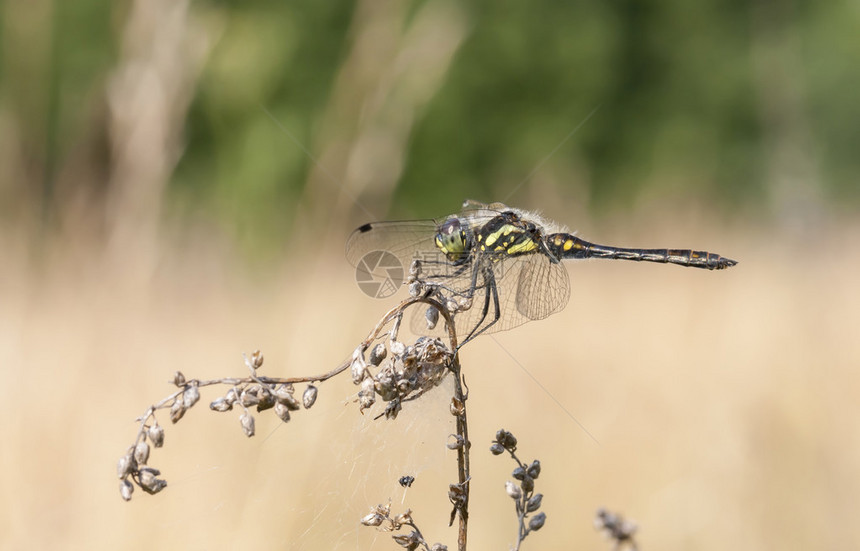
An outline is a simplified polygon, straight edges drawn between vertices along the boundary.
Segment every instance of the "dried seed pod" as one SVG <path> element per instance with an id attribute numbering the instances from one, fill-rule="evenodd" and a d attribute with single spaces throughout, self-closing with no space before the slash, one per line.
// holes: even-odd
<path id="1" fill-rule="evenodd" d="M 127 479 L 120 480 L 120 492 L 122 499 L 126 501 L 130 501 L 134 488 L 133 484 Z"/>
<path id="2" fill-rule="evenodd" d="M 423 284 L 417 281 L 413 281 L 413 282 L 409 284 L 408 290 L 410 297 L 416 297 L 422 293 L 423 289 Z"/>
<path id="3" fill-rule="evenodd" d="M 522 497 L 522 491 L 520 487 L 511 481 L 506 481 L 505 488 L 506 492 L 512 499 L 517 500 Z"/>
<path id="4" fill-rule="evenodd" d="M 181 397 L 177 397 L 174 401 L 170 409 L 170 418 L 172 423 L 177 423 L 184 415 L 186 410 L 183 399 Z"/>
<path id="5" fill-rule="evenodd" d="M 534 479 L 526 475 L 524 479 L 522 480 L 521 485 L 523 491 L 528 492 L 532 492 L 534 489 Z"/>
<path id="6" fill-rule="evenodd" d="M 463 401 L 455 396 L 456 397 L 452 397 L 449 407 L 451 415 L 457 416 L 462 415 L 465 410 L 465 405 Z"/>
<path id="7" fill-rule="evenodd" d="M 534 479 L 538 478 L 541 471 L 541 466 L 540 461 L 536 459 L 532 462 L 528 468 L 528 473 L 530 477 Z"/>
<path id="8" fill-rule="evenodd" d="M 239 402 L 245 407 L 249 407 L 257 405 L 259 402 L 259 398 L 256 392 L 256 388 L 249 387 L 241 392 Z"/>
<path id="9" fill-rule="evenodd" d="M 362 525 L 372 527 L 377 527 L 381 525 L 384 521 L 385 517 L 381 515 L 377 512 L 373 511 L 361 519 L 360 522 Z"/>
<path id="10" fill-rule="evenodd" d="M 162 473 L 157 469 L 148 467 L 144 467 L 140 469 L 138 476 L 138 482 L 142 489 L 148 493 L 153 494 L 157 493 L 167 486 L 165 481 L 156 477 Z"/>
<path id="11" fill-rule="evenodd" d="M 156 421 L 153 425 L 149 427 L 147 433 L 149 438 L 155 447 L 158 448 L 162 447 L 164 440 L 164 429 Z"/>
<path id="12" fill-rule="evenodd" d="M 358 393 L 360 411 L 370 408 L 375 403 L 376 397 L 373 378 L 366 378 L 361 385 L 361 389 Z"/>
<path id="13" fill-rule="evenodd" d="M 243 431 L 247 437 L 252 437 L 255 433 L 255 421 L 253 416 L 246 412 L 240 416 L 240 421 Z"/>
<path id="14" fill-rule="evenodd" d="M 224 412 L 232 410 L 233 407 L 231 402 L 228 401 L 226 397 L 219 397 L 212 401 L 209 406 L 211 410 L 219 412 Z"/>
<path id="15" fill-rule="evenodd" d="M 354 358 L 351 366 L 351 374 L 354 384 L 360 384 L 366 375 L 366 364 L 364 360 L 359 356 Z"/>
<path id="16" fill-rule="evenodd" d="M 290 419 L 290 411 L 288 407 L 281 402 L 277 402 L 274 407 L 274 411 L 277 416 L 284 422 L 288 422 Z"/>
<path id="17" fill-rule="evenodd" d="M 117 470 L 118 478 L 122 479 L 137 470 L 137 464 L 131 452 L 129 452 L 120 458 L 117 465 Z"/>
<path id="18" fill-rule="evenodd" d="M 224 400 L 231 406 L 238 401 L 240 396 L 238 390 L 234 387 L 229 390 L 225 395 Z"/>
<path id="19" fill-rule="evenodd" d="M 408 534 L 401 534 L 393 536 L 392 537 L 396 543 L 402 547 L 411 551 L 417 549 L 423 540 L 414 530 Z M 394 529 L 400 529 L 395 520 L 395 522 Z"/>
<path id="20" fill-rule="evenodd" d="M 530 513 L 535 511 L 539 509 L 541 505 L 543 496 L 542 494 L 536 494 L 528 500 L 526 511 Z"/>
<path id="21" fill-rule="evenodd" d="M 451 450 L 456 450 L 461 448 L 466 444 L 464 439 L 461 435 L 453 434 L 449 437 L 453 437 L 453 441 L 446 443 L 446 447 Z"/>
<path id="22" fill-rule="evenodd" d="M 541 512 L 536 515 L 529 520 L 529 530 L 536 531 L 543 527 L 545 523 L 546 517 L 545 513 Z"/>
<path id="23" fill-rule="evenodd" d="M 312 385 L 308 385 L 303 394 L 302 398 L 302 402 L 305 409 L 308 409 L 313 406 L 316 400 L 318 394 L 318 390 L 316 386 Z"/>
<path id="24" fill-rule="evenodd" d="M 387 350 L 384 344 L 379 343 L 372 349 L 369 358 L 369 363 L 377 368 L 386 357 L 387 355 Z"/>
<path id="25" fill-rule="evenodd" d="M 264 359 L 262 354 L 260 350 L 255 350 L 252 354 L 251 359 L 251 363 L 252 367 L 256 370 L 262 367 Z"/>
<path id="26" fill-rule="evenodd" d="M 200 400 L 200 396 L 198 388 L 196 384 L 192 384 L 187 387 L 183 393 L 183 402 L 186 409 L 191 407 L 196 404 Z"/>
<path id="27" fill-rule="evenodd" d="M 518 480 L 522 481 L 526 476 L 526 472 L 524 468 L 520 466 L 518 466 L 513 470 L 512 475 L 516 480 Z"/>
<path id="28" fill-rule="evenodd" d="M 448 551 L 448 547 L 445 545 L 440 543 L 436 543 L 432 545 L 430 551 Z"/>
<path id="29" fill-rule="evenodd" d="M 406 511 L 400 514 L 395 517 L 394 522 L 399 525 L 410 524 L 414 521 L 411 515 L 412 511 L 411 509 L 407 509 Z"/>
<path id="30" fill-rule="evenodd" d="M 173 382 L 174 385 L 178 387 L 182 387 L 186 384 L 186 380 L 184 375 L 180 371 L 176 371 L 174 375 Z"/>
<path id="31" fill-rule="evenodd" d="M 150 452 L 150 446 L 144 441 L 139 441 L 135 447 L 134 453 L 134 457 L 135 461 L 139 464 L 146 464 L 148 460 Z"/>
<path id="32" fill-rule="evenodd" d="M 504 448 L 499 444 L 500 443 L 495 442 L 491 445 L 490 450 L 493 455 L 499 455 L 505 452 Z"/>
<path id="33" fill-rule="evenodd" d="M 266 410 L 272 408 L 276 402 L 275 397 L 269 389 L 265 387 L 260 387 L 258 390 L 257 395 L 259 399 L 259 403 L 257 405 L 257 410 L 258 412 Z"/>
<path id="34" fill-rule="evenodd" d="M 276 390 L 275 397 L 278 402 L 283 404 L 292 411 L 300 410 L 301 406 L 298 400 L 293 394 L 294 390 L 291 384 L 290 386 L 285 385 L 280 387 Z"/>
<path id="35" fill-rule="evenodd" d="M 435 306 L 431 306 L 427 308 L 425 314 L 425 318 L 428 330 L 434 329 L 438 323 L 440 312 Z"/>
<path id="36" fill-rule="evenodd" d="M 406 345 L 402 342 L 398 341 L 392 341 L 390 345 L 391 351 L 394 356 L 402 356 L 406 349 Z"/>

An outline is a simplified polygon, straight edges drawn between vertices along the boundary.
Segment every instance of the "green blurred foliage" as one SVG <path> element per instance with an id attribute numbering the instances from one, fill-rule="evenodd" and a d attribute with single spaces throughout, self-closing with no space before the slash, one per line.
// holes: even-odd
<path id="1" fill-rule="evenodd" d="M 860 138 L 860 39 L 860 10 L 856 4 L 777 1 L 684 2 L 677 0 L 582 2 L 478 0 L 461 4 L 469 28 L 438 89 L 410 127 L 403 171 L 386 210 L 433 216 L 449 211 L 465 197 L 522 200 L 532 207 L 530 187 L 545 188 L 601 212 L 656 197 L 713 204 L 726 210 L 768 211 L 774 198 L 774 171 L 782 136 L 794 136 L 811 169 L 798 177 L 824 204 L 857 205 L 860 161 L 854 150 Z M 203 212 L 252 240 L 287 232 L 307 196 L 314 161 L 340 122 L 331 99 L 361 29 L 363 4 L 347 1 L 257 2 L 194 2 L 190 10 L 213 38 L 184 123 L 184 148 L 164 197 L 171 217 Z M 1 5 L 0 144 L 2 214 L 11 214 L 19 202 L 36 202 L 45 210 L 58 209 L 55 187 L 83 188 L 94 198 L 104 191 L 110 161 L 105 86 L 116 66 L 129 4 L 98 0 L 10 2 Z M 426 0 L 397 12 L 407 30 Z M 61 175 L 71 164 L 78 179 L 63 183 Z M 349 130 L 357 121 L 344 119 L 341 125 Z"/>

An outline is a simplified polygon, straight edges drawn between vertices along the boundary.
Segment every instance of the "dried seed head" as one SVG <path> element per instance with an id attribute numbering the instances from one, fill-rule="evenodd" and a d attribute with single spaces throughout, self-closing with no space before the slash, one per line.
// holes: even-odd
<path id="1" fill-rule="evenodd" d="M 390 347 L 391 351 L 394 356 L 402 356 L 406 349 L 406 345 L 402 342 L 392 340 Z"/>
<path id="2" fill-rule="evenodd" d="M 187 387 L 183 393 L 183 402 L 186 409 L 191 407 L 196 404 L 200 400 L 200 396 L 198 388 L 196 384 L 192 384 Z"/>
<path id="3" fill-rule="evenodd" d="M 137 470 L 137 464 L 131 452 L 129 452 L 120 458 L 117 465 L 117 470 L 118 478 L 122 479 Z"/>
<path id="4" fill-rule="evenodd" d="M 255 350 L 252 354 L 251 359 L 251 363 L 252 367 L 256 370 L 262 367 L 264 359 L 262 354 L 260 350 Z"/>
<path id="5" fill-rule="evenodd" d="M 522 491 L 520 487 L 511 481 L 507 481 L 505 486 L 506 492 L 512 499 L 517 500 L 522 497 Z"/>
<path id="6" fill-rule="evenodd" d="M 318 394 L 318 390 L 316 386 L 312 385 L 308 385 L 303 394 L 302 398 L 302 402 L 305 409 L 308 409 L 313 406 L 316 400 Z"/>
<path id="7" fill-rule="evenodd" d="M 380 504 L 373 508 L 370 513 L 361 519 L 361 523 L 366 526 L 372 526 L 377 527 L 381 525 L 385 520 L 389 518 L 390 510 L 390 503 L 384 506 Z"/>
<path id="8" fill-rule="evenodd" d="M 158 448 L 162 447 L 164 440 L 164 429 L 156 421 L 153 425 L 149 427 L 147 433 L 149 438 L 155 447 Z"/>
<path id="9" fill-rule="evenodd" d="M 532 531 L 536 531 L 542 528 L 545 523 L 546 517 L 545 513 L 541 512 L 536 515 L 529 520 L 529 529 Z"/>
<path id="10" fill-rule="evenodd" d="M 240 421 L 243 431 L 247 437 L 252 437 L 255 433 L 255 421 L 253 416 L 246 412 L 240 416 Z"/>
<path id="11" fill-rule="evenodd" d="M 440 315 L 439 310 L 435 307 L 431 306 L 426 309 L 425 316 L 428 331 L 434 329 L 438 323 L 439 315 Z"/>
<path id="12" fill-rule="evenodd" d="M 518 466 L 513 470 L 512 475 L 516 480 L 518 480 L 522 481 L 526 476 L 526 472 L 524 468 L 520 466 Z"/>
<path id="13" fill-rule="evenodd" d="M 277 402 L 274 407 L 274 411 L 277 416 L 284 422 L 289 422 L 290 418 L 289 408 L 281 402 Z"/>
<path id="14" fill-rule="evenodd" d="M 184 405 L 184 401 L 181 397 L 177 397 L 174 401 L 170 409 L 170 418 L 172 423 L 176 423 L 184 416 L 186 409 Z"/>
<path id="15" fill-rule="evenodd" d="M 120 480 L 120 492 L 122 499 L 126 501 L 130 501 L 134 488 L 133 484 L 126 479 Z"/>
<path id="16" fill-rule="evenodd" d="M 407 509 L 406 511 L 396 516 L 394 520 L 395 524 L 401 525 L 408 524 L 412 524 L 413 520 L 411 515 L 412 511 L 411 509 Z"/>
<path id="17" fill-rule="evenodd" d="M 500 444 L 507 450 L 512 452 L 516 450 L 517 440 L 513 434 L 503 429 L 496 432 L 496 441 Z"/>
<path id="18" fill-rule="evenodd" d="M 422 283 L 417 281 L 413 281 L 413 282 L 409 284 L 408 292 L 411 297 L 417 297 L 422 293 L 423 287 Z"/>
<path id="19" fill-rule="evenodd" d="M 135 461 L 139 464 L 146 464 L 148 460 L 150 452 L 150 446 L 144 441 L 139 441 L 135 447 L 134 453 L 134 457 Z"/>
<path id="20" fill-rule="evenodd" d="M 504 448 L 499 444 L 500 443 L 495 442 L 491 445 L 490 450 L 493 455 L 499 455 L 505 452 Z"/>
<path id="21" fill-rule="evenodd" d="M 448 551 L 448 547 L 447 546 L 440 543 L 436 543 L 431 547 L 430 551 Z"/>
<path id="22" fill-rule="evenodd" d="M 180 371 L 176 371 L 173 378 L 173 384 L 178 387 L 182 387 L 186 384 L 186 380 L 184 375 Z"/>
<path id="23" fill-rule="evenodd" d="M 543 496 L 542 494 L 536 494 L 528 500 L 527 507 L 527 512 L 531 513 L 539 509 L 541 505 Z"/>
<path id="24" fill-rule="evenodd" d="M 209 406 L 211 410 L 219 412 L 224 412 L 232 410 L 232 403 L 225 397 L 219 397 L 212 401 Z"/>
<path id="25" fill-rule="evenodd" d="M 530 477 L 534 479 L 538 478 L 541 471 L 541 466 L 540 461 L 536 459 L 532 462 L 528 468 L 528 473 Z"/>
<path id="26" fill-rule="evenodd" d="M 372 349 L 369 357 L 369 361 L 372 366 L 378 367 L 382 361 L 386 358 L 387 354 L 387 350 L 384 344 L 379 343 Z"/>

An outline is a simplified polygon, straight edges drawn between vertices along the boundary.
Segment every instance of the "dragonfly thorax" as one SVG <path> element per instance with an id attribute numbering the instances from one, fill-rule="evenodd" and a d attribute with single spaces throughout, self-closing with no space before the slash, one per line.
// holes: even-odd
<path id="1" fill-rule="evenodd" d="M 477 245 L 481 251 L 497 255 L 515 256 L 534 252 L 539 250 L 542 237 L 540 228 L 533 223 L 522 219 L 518 214 L 509 211 L 494 217 L 483 226 L 476 236 Z"/>

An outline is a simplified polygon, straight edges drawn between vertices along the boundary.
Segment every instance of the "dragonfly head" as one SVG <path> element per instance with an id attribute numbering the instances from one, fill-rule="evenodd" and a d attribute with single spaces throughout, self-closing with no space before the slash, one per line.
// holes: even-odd
<path id="1" fill-rule="evenodd" d="M 451 218 L 438 226 L 435 238 L 435 244 L 446 256 L 449 261 L 457 263 L 465 261 L 469 256 L 472 246 L 471 234 L 468 228 L 457 218 Z"/>

